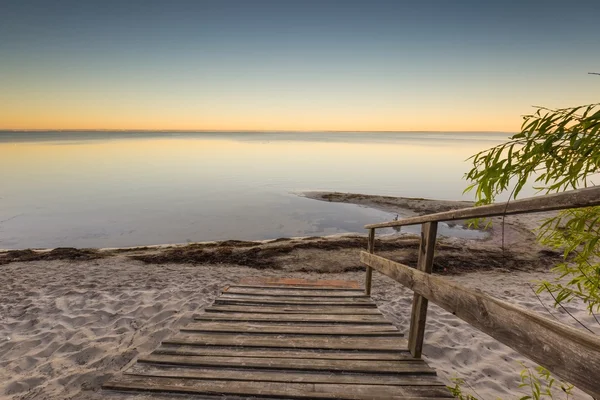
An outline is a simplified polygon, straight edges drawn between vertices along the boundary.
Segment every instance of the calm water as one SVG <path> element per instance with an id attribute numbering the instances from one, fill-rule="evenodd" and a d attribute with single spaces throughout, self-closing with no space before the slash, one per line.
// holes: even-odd
<path id="1" fill-rule="evenodd" d="M 192 133 L 20 132 L 0 132 L 0 248 L 55 247 L 59 246 L 96 247 L 126 246 L 228 239 L 265 239 L 281 237 L 363 232 L 362 225 L 393 219 L 393 214 L 353 205 L 322 202 L 301 197 L 296 194 L 308 190 L 336 191 L 460 200 L 465 183 L 461 178 L 469 165 L 463 161 L 475 152 L 489 147 L 505 139 L 507 134 L 473 133 Z M 464 236 L 472 233 L 442 226 L 441 234 Z"/>

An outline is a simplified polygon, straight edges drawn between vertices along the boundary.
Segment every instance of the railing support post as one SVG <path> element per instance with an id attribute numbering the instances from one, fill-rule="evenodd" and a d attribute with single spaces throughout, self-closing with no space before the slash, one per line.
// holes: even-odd
<path id="1" fill-rule="evenodd" d="M 366 267 L 365 286 L 365 294 L 370 297 L 371 292 L 372 272 L 372 268 L 368 266 Z M 367 251 L 372 254 L 374 253 L 375 230 L 374 228 L 368 230 L 369 231 Z"/>
<path id="2" fill-rule="evenodd" d="M 408 342 L 409 350 L 414 358 L 420 358 L 422 353 L 428 303 L 427 299 L 415 293 L 413 299 L 409 337 Z M 437 232 L 437 222 L 429 222 L 422 224 L 420 247 L 418 257 L 417 269 L 426 273 L 431 273 L 432 269 Z"/>

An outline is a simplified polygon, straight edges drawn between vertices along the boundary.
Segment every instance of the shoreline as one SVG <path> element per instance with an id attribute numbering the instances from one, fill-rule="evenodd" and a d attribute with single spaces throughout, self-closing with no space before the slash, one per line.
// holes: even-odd
<path id="1" fill-rule="evenodd" d="M 403 218 L 464 208 L 473 206 L 476 202 L 459 200 L 441 200 L 422 198 L 401 197 L 324 191 L 308 191 L 294 193 L 298 196 L 319 201 L 352 204 L 395 214 Z M 529 250 L 538 248 L 533 231 L 545 218 L 554 215 L 553 211 L 544 213 L 530 214 L 515 216 L 499 217 L 491 218 L 493 225 L 488 229 L 468 227 L 465 220 L 446 221 L 442 222 L 450 227 L 459 227 L 469 230 L 486 233 L 487 237 L 480 238 L 462 238 L 451 236 L 442 236 L 438 233 L 439 240 L 447 240 L 470 243 L 477 243 L 488 242 L 495 245 L 502 244 L 502 239 L 499 235 L 504 234 L 504 245 L 508 247 L 506 242 L 526 243 Z M 217 241 L 212 240 L 195 242 L 163 243 L 145 245 L 98 247 L 79 247 L 75 249 L 86 249 L 101 252 L 121 251 L 147 249 L 159 249 L 200 245 L 212 245 L 227 242 L 252 242 L 258 245 L 283 240 L 300 240 L 310 238 L 321 238 L 327 240 L 335 239 L 346 236 L 366 236 L 366 232 L 342 232 L 337 234 L 314 236 L 293 236 L 270 239 L 246 240 L 229 239 Z M 2 255 L 10 252 L 29 251 L 44 253 L 57 249 L 73 249 L 73 247 L 61 247 L 51 248 L 0 249 L 0 263 Z M 384 235 L 389 236 L 413 235 L 411 233 L 403 232 Z M 504 232 L 499 229 L 504 222 Z"/>
<path id="2" fill-rule="evenodd" d="M 326 264 L 330 266 L 321 272 L 339 272 L 355 270 L 361 267 L 358 256 L 359 251 L 366 248 L 366 234 L 354 233 L 340 233 L 326 236 L 306 236 L 259 240 L 230 240 L 120 247 L 90 248 L 76 248 L 64 247 L 46 249 L 0 250 L 0 266 L 15 262 L 38 262 L 58 260 L 71 261 L 82 261 L 108 258 L 124 254 L 133 259 L 148 263 L 209 264 L 225 264 L 229 263 L 249 266 L 253 268 L 273 268 L 291 271 L 306 270 L 306 263 Z M 509 270 L 546 270 L 560 260 L 561 254 L 538 245 L 532 229 L 552 213 L 544 213 L 492 218 L 492 227 L 486 230 L 487 237 L 480 239 L 438 236 L 434 272 L 439 273 L 458 273 L 492 269 Z M 404 217 L 451 210 L 472 206 L 474 202 L 399 197 L 333 192 L 305 192 L 300 194 L 307 198 L 322 201 L 348 203 L 398 214 Z M 419 243 L 418 234 L 402 233 L 377 235 L 376 252 L 385 257 L 411 265 L 416 262 Z M 451 221 L 454 225 L 467 229 L 465 220 Z"/>
<path id="3" fill-rule="evenodd" d="M 391 196 L 373 195 L 355 193 L 333 192 L 327 191 L 309 191 L 301 193 L 304 197 L 316 200 L 331 202 L 347 203 L 365 206 L 388 212 L 397 213 L 401 211 L 418 215 L 448 211 L 461 208 L 472 207 L 476 203 L 472 201 L 450 200 L 444 200 L 421 198 Z"/>
<path id="4" fill-rule="evenodd" d="M 35 252 L 44 253 L 63 248 L 84 250 L 85 249 L 101 252 L 122 251 L 150 249 L 159 249 L 179 247 L 183 247 L 193 245 L 202 245 L 211 246 L 229 242 L 233 243 L 238 242 L 256 243 L 257 245 L 284 240 L 299 240 L 311 238 L 322 238 L 326 239 L 333 238 L 337 238 L 347 236 L 362 236 L 363 234 L 356 232 L 348 232 L 329 235 L 317 236 L 299 236 L 283 237 L 272 239 L 248 240 L 231 239 L 223 240 L 213 240 L 193 242 L 168 243 L 117 247 L 69 247 L 63 246 L 59 247 L 37 248 L 13 249 L 4 249 L 0 248 L 0 256 L 4 253 L 30 250 Z"/>
<path id="5" fill-rule="evenodd" d="M 0 266 L 16 263 L 77 262 L 122 258 L 160 265 L 171 263 L 195 265 L 210 265 L 233 264 L 262 270 L 269 269 L 289 271 L 313 271 L 321 273 L 340 273 L 364 269 L 359 260 L 359 253 L 367 247 L 367 235 L 346 234 L 316 237 L 280 238 L 271 240 L 251 241 L 233 240 L 120 248 L 85 249 L 69 248 L 12 250 L 0 252 Z M 543 249 L 533 252 L 530 244 L 526 244 L 528 251 L 523 251 L 512 245 L 503 249 L 493 244 L 493 238 L 481 240 L 442 237 L 437 241 L 433 272 L 443 274 L 458 274 L 467 272 L 491 270 L 512 271 L 544 271 L 562 258 L 560 253 Z M 419 236 L 410 233 L 376 236 L 375 247 L 377 254 L 408 265 L 415 265 L 418 257 Z"/>

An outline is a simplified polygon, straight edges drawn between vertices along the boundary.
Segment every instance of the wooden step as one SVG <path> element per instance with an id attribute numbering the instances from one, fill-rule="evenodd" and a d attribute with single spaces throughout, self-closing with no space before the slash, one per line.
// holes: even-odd
<path id="1" fill-rule="evenodd" d="M 444 387 L 434 386 L 389 386 L 351 384 L 353 385 L 276 382 L 267 382 L 263 381 L 253 382 L 244 381 L 183 379 L 163 377 L 153 377 L 133 375 L 124 375 L 120 379 L 107 382 L 103 387 L 110 389 L 129 391 L 156 392 L 162 392 L 178 394 L 225 395 L 305 399 L 339 399 L 356 400 L 368 398 L 373 399 L 396 399 L 419 398 L 423 400 L 443 397 L 448 398 L 452 397 Z"/>
<path id="2" fill-rule="evenodd" d="M 319 335 L 378 336 L 404 336 L 392 325 L 372 325 L 364 324 L 360 325 L 318 324 L 305 324 L 301 325 L 289 323 L 288 324 L 274 323 L 244 322 L 217 322 L 203 321 L 201 322 L 191 323 L 180 329 L 183 332 L 209 332 L 232 333 L 257 334 L 288 334 Z"/>
<path id="3" fill-rule="evenodd" d="M 281 358 L 249 357 L 240 358 L 232 357 L 168 355 L 162 354 L 152 354 L 138 358 L 137 362 L 195 367 L 212 367 L 233 368 L 237 367 L 263 369 L 313 371 L 332 371 L 362 373 L 379 373 L 421 375 L 435 375 L 435 371 L 421 360 L 379 361 L 316 359 Z"/>
<path id="4" fill-rule="evenodd" d="M 336 324 L 380 324 L 389 325 L 389 322 L 381 315 L 333 315 L 311 314 L 288 314 L 284 313 L 280 314 L 268 313 L 270 314 L 254 313 L 216 313 L 213 312 L 195 316 L 194 320 L 211 321 L 246 321 L 293 322 L 301 324 L 306 323 L 330 322 Z"/>
<path id="5" fill-rule="evenodd" d="M 232 334 L 195 334 L 188 332 L 182 332 L 163 342 L 163 343 L 187 345 L 218 346 L 228 346 L 292 348 L 330 349 L 347 350 L 358 350 L 365 349 L 382 351 L 391 350 L 403 350 L 407 348 L 407 343 L 405 339 L 394 337 L 365 337 L 343 336 L 328 337 L 301 335 L 262 335 L 258 337 L 254 335 Z"/>
<path id="6" fill-rule="evenodd" d="M 398 360 L 413 359 L 408 350 L 386 351 L 386 352 L 362 350 L 308 349 L 291 349 L 239 347 L 215 346 L 209 346 L 205 347 L 199 346 L 163 343 L 151 354 L 194 355 L 209 356 L 232 357 L 256 357 L 279 358 L 322 359 L 353 360 Z"/>
<path id="7" fill-rule="evenodd" d="M 322 306 L 284 305 L 247 304 L 238 304 L 230 305 L 226 304 L 224 305 L 214 305 L 206 308 L 204 311 L 209 312 L 226 312 L 249 313 L 262 313 L 285 314 L 316 314 L 337 315 L 342 314 L 365 315 L 381 315 L 381 313 L 377 308 L 357 307 L 333 306 Z"/>
<path id="8" fill-rule="evenodd" d="M 430 375 L 421 375 L 368 373 L 357 373 L 307 372 L 299 373 L 293 370 L 280 371 L 266 370 L 257 371 L 252 368 L 236 369 L 230 369 L 202 367 L 189 368 L 147 363 L 138 363 L 131 368 L 127 374 L 163 377 L 211 380 L 209 379 L 249 381 L 284 382 L 311 383 L 352 384 L 407 386 L 446 386 L 440 380 Z"/>
<path id="9" fill-rule="evenodd" d="M 199 398 L 308 399 L 414 399 L 429 400 L 453 397 L 432 369 L 423 360 L 412 358 L 402 333 L 383 316 L 373 301 L 364 295 L 355 282 L 327 281 L 325 287 L 318 281 L 291 279 L 267 278 L 250 280 L 227 288 L 203 314 L 199 314 L 176 334 L 164 340 L 154 352 L 139 358 L 135 364 L 103 385 L 103 394 L 108 395 L 116 391 L 137 394 L 147 393 L 158 399 L 176 399 L 182 396 Z"/>

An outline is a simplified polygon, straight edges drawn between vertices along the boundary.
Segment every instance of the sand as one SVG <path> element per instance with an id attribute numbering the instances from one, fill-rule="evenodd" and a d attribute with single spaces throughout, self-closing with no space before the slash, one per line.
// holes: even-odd
<path id="1" fill-rule="evenodd" d="M 246 277 L 263 276 L 353 280 L 364 281 L 364 269 L 358 261 L 359 250 L 367 244 L 364 236 L 349 235 L 340 237 L 281 239 L 269 242 L 226 242 L 130 249 L 23 251 L 0 253 L 0 399 L 98 399 L 102 382 L 131 365 L 138 356 L 147 354 L 213 301 L 223 287 Z M 547 315 L 547 306 L 555 317 L 573 326 L 578 324 L 560 310 L 551 308 L 552 299 L 545 294 L 538 301 L 531 288 L 531 282 L 550 276 L 547 269 L 560 259 L 560 255 L 537 245 L 531 229 L 540 216 L 507 217 L 504 249 L 497 224 L 487 240 L 443 239 L 438 243 L 434 271 L 469 287 L 483 290 L 497 297 Z M 424 350 L 424 357 L 450 385 L 452 378 L 463 378 L 482 400 L 522 397 L 527 391 L 518 388 L 522 356 L 432 304 L 429 309 Z M 373 298 L 391 321 L 406 334 L 409 323 L 412 292 L 382 275 L 374 273 Z M 420 199 L 397 200 L 357 197 L 335 196 L 343 200 L 405 213 L 420 213 L 465 205 L 446 202 L 436 204 Z M 376 244 L 377 254 L 413 265 L 416 260 L 418 239 L 407 236 L 379 238 Z M 571 303 L 566 308 L 598 334 L 600 327 L 580 303 Z M 575 398 L 590 399 L 576 391 Z"/>
<path id="2" fill-rule="evenodd" d="M 258 269 L 225 264 L 216 265 L 148 264 L 122 254 L 95 260 L 80 261 L 60 260 L 10 263 L 2 266 L 3 284 L 0 288 L 0 397 L 13 399 L 99 399 L 98 390 L 103 381 L 127 367 L 137 356 L 150 353 L 158 344 L 213 301 L 222 287 L 249 276 L 261 276 L 361 280 L 365 277 L 362 271 L 335 273 L 301 272 L 272 269 Z M 517 388 L 521 356 L 436 306 L 431 306 L 429 310 L 424 352 L 426 360 L 446 379 L 461 377 L 484 398 L 512 398 L 523 393 Z M 486 283 L 486 289 L 495 296 L 543 313 L 547 312 L 532 293 L 528 283 L 545 275 L 541 272 L 509 272 L 489 271 L 456 275 L 449 277 L 470 287 L 481 288 L 482 281 Z M 390 320 L 406 333 L 408 325 L 412 293 L 388 278 L 375 273 L 373 297 Z M 597 331 L 598 326 L 579 304 L 567 307 L 573 314 Z M 553 314 L 570 324 L 575 323 L 559 311 L 552 309 Z M 543 295 L 544 302 L 550 306 L 551 300 Z"/>

